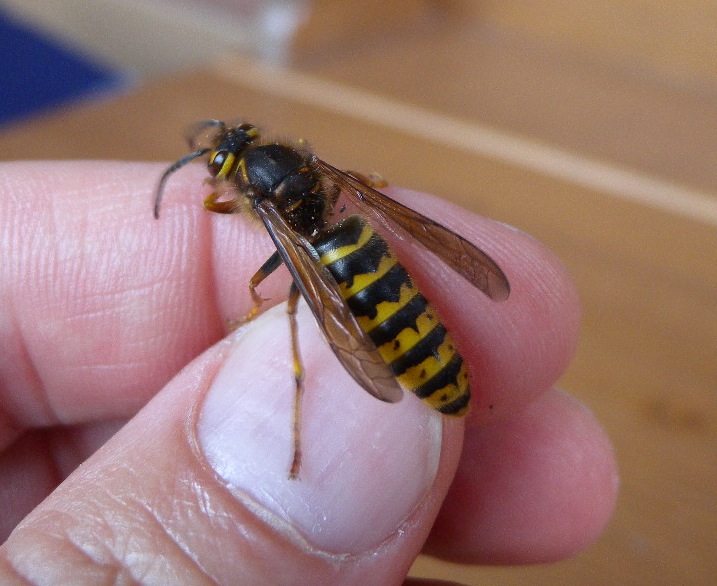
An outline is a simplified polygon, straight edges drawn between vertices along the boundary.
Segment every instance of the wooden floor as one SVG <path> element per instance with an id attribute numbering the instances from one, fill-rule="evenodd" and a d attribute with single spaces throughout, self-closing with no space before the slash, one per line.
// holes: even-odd
<path id="1" fill-rule="evenodd" d="M 560 383 L 593 408 L 613 438 L 621 466 L 622 488 L 617 514 L 601 540 L 575 559 L 546 566 L 507 569 L 463 567 L 420 557 L 411 573 L 473 584 L 717 584 L 717 113 L 717 78 L 694 66 L 680 84 L 671 62 L 658 71 L 646 56 L 644 71 L 611 56 L 557 42 L 546 35 L 527 38 L 522 28 L 502 29 L 489 21 L 448 19 L 429 27 L 362 44 L 360 37 L 336 52 L 305 48 L 290 71 L 269 69 L 232 56 L 197 71 L 144 86 L 131 95 L 34 122 L 0 134 L 0 158 L 108 158 L 169 160 L 184 152 L 180 134 L 188 122 L 209 117 L 233 119 L 240 115 L 285 135 L 308 137 L 318 152 L 340 166 L 380 172 L 393 182 L 435 193 L 533 234 L 560 255 L 577 280 L 584 304 L 584 330 L 577 358 Z"/>

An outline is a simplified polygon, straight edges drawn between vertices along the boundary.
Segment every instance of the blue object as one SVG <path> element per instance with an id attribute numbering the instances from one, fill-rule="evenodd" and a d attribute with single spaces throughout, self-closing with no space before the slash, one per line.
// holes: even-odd
<path id="1" fill-rule="evenodd" d="M 101 96 L 128 87 L 131 78 L 129 74 L 102 65 L 48 38 L 41 33 L 15 21 L 0 12 L 0 125 L 17 121 L 24 117 L 84 98 Z"/>

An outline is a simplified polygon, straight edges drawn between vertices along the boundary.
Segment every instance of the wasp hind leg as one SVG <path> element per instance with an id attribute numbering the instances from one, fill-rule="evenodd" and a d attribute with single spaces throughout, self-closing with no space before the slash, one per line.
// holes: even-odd
<path id="1" fill-rule="evenodd" d="M 281 265 L 282 261 L 278 252 L 274 252 L 252 277 L 249 282 L 249 290 L 253 303 L 252 308 L 241 318 L 237 320 L 230 320 L 228 325 L 231 332 L 239 327 L 247 323 L 255 318 L 262 304 L 266 300 L 257 293 L 256 289 L 262 281 Z"/>
<path id="2" fill-rule="evenodd" d="M 295 386 L 295 392 L 293 426 L 293 457 L 289 472 L 289 479 L 293 480 L 297 479 L 301 465 L 301 442 L 300 438 L 301 416 L 301 405 L 303 393 L 303 383 L 304 371 L 300 356 L 298 336 L 298 326 L 296 318 L 296 314 L 298 303 L 300 299 L 300 293 L 294 282 L 292 282 L 287 303 L 287 309 L 290 325 L 292 356 L 292 363 Z"/>

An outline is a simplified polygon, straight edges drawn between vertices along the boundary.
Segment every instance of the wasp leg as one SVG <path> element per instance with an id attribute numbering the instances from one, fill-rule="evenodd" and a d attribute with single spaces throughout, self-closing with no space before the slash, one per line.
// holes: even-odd
<path id="1" fill-rule="evenodd" d="M 298 327 L 296 317 L 297 306 L 300 298 L 300 293 L 294 282 L 292 282 L 288 299 L 287 308 L 290 324 L 292 355 L 292 361 L 295 384 L 295 394 L 293 428 L 293 438 L 294 444 L 293 457 L 289 473 L 289 479 L 293 480 L 298 478 L 301 462 L 301 443 L 300 438 L 301 416 L 301 404 L 303 392 L 303 380 L 304 372 L 299 350 L 298 331 Z"/>
<path id="2" fill-rule="evenodd" d="M 221 201 L 217 201 L 221 195 L 220 193 L 213 192 L 205 198 L 203 203 L 205 210 L 217 213 L 228 214 L 237 213 L 239 206 L 237 198 Z"/>
<path id="3" fill-rule="evenodd" d="M 239 327 L 255 318 L 264 300 L 257 292 L 256 289 L 260 283 L 281 265 L 282 261 L 278 252 L 274 252 L 270 257 L 251 278 L 249 282 L 249 290 L 253 303 L 252 307 L 240 320 L 230 320 L 228 326 L 230 331 L 233 331 Z"/>

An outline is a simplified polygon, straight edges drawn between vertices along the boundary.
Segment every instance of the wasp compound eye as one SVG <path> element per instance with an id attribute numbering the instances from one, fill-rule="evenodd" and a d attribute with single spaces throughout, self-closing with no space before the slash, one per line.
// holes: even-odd
<path id="1" fill-rule="evenodd" d="M 211 157 L 208 166 L 210 173 L 215 177 L 222 175 L 227 176 L 230 165 L 231 167 L 232 154 L 226 151 L 216 151 Z"/>

